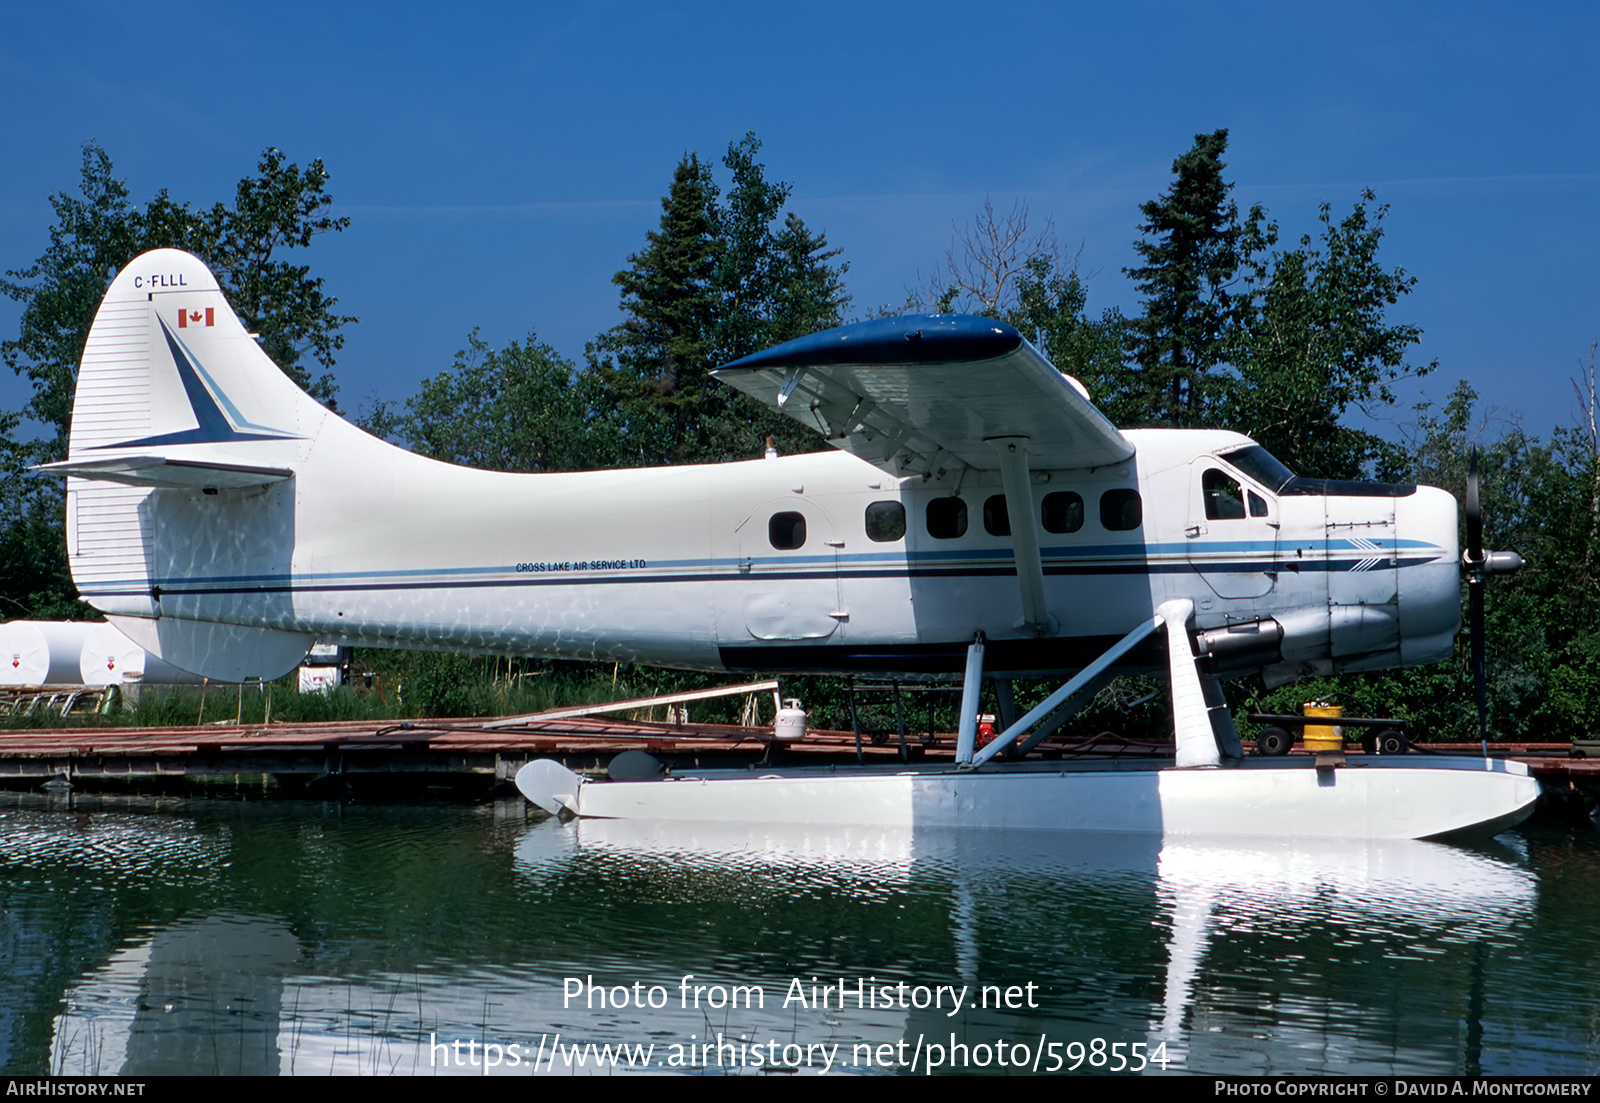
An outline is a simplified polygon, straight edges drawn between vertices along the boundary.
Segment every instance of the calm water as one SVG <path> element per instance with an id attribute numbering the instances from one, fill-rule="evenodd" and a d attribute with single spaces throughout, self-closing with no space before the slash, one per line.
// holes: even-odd
<path id="1" fill-rule="evenodd" d="M 0 795 L 0 1069 L 6 1072 L 592 1074 L 607 1056 L 606 1075 L 637 1066 L 718 1074 L 792 1065 L 804 1072 L 965 1068 L 1097 1071 L 1165 1056 L 1169 1072 L 1592 1073 L 1600 1070 L 1600 844 L 1592 831 L 1528 831 L 1473 850 L 1426 843 L 1235 847 L 1106 836 L 987 833 L 949 835 L 525 822 L 522 803 L 400 806 Z"/>

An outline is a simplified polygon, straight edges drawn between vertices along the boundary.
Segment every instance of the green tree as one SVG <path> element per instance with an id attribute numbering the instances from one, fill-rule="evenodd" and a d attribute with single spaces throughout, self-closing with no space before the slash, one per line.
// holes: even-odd
<path id="1" fill-rule="evenodd" d="M 1030 340 L 1043 341 L 1040 351 L 1059 369 L 1082 381 L 1097 407 L 1115 424 L 1135 424 L 1141 416 L 1140 395 L 1132 389 L 1122 352 L 1127 340 L 1127 321 L 1116 308 L 1107 308 L 1097 320 L 1087 315 L 1087 287 L 1075 270 L 1063 272 L 1049 256 L 1033 257 L 1017 279 L 1016 303 L 1000 315 Z"/>
<path id="2" fill-rule="evenodd" d="M 676 168 L 659 226 L 613 281 L 622 289 L 623 322 L 589 346 L 589 365 L 616 391 L 621 424 L 611 438 L 624 443 L 620 461 L 633 464 L 705 462 L 758 454 L 764 437 L 773 436 L 786 452 L 821 447 L 818 435 L 712 379 L 710 372 L 725 363 L 770 345 L 837 325 L 849 300 L 842 283 L 846 268 L 825 240 L 791 211 L 777 227 L 792 190 L 790 184 L 769 182 L 758 158 L 760 140 L 749 134 L 730 145 L 722 163 L 732 177 L 725 200 L 707 163 L 687 153 Z"/>
<path id="3" fill-rule="evenodd" d="M 1193 147 L 1172 164 L 1176 180 L 1165 194 L 1142 205 L 1141 239 L 1133 246 L 1145 263 L 1127 271 L 1143 297 L 1144 313 L 1128 321 L 1128 351 L 1137 370 L 1137 385 L 1150 423 L 1189 426 L 1208 423 L 1218 387 L 1213 371 L 1224 359 L 1233 306 L 1230 288 L 1239 271 L 1242 227 L 1223 172 L 1228 130 L 1196 135 Z"/>
<path id="4" fill-rule="evenodd" d="M 1417 281 L 1400 268 L 1386 270 L 1377 258 L 1388 207 L 1368 208 L 1376 199 L 1369 189 L 1347 217 L 1335 223 L 1328 203 L 1320 208 L 1321 233 L 1317 239 L 1304 234 L 1295 248 L 1273 251 L 1278 229 L 1254 209 L 1244 237 L 1245 275 L 1233 297 L 1233 315 L 1225 344 L 1239 380 L 1218 403 L 1218 412 L 1229 426 L 1248 433 L 1294 469 L 1322 476 L 1354 478 L 1373 467 L 1392 469 L 1401 461 L 1397 449 L 1377 436 L 1341 423 L 1350 408 L 1394 404 L 1393 383 L 1402 377 L 1426 375 L 1438 364 L 1408 365 L 1405 354 L 1422 339 L 1416 325 L 1388 323 L 1386 311 L 1411 291 Z"/>
<path id="5" fill-rule="evenodd" d="M 306 268 L 278 258 L 281 251 L 308 246 L 317 234 L 345 229 L 349 220 L 328 215 L 327 170 L 316 160 L 303 172 L 273 148 L 263 153 L 256 176 L 240 180 L 232 207 L 220 203 L 198 213 L 161 191 L 142 208 L 132 203 L 106 152 L 91 142 L 84 147 L 79 196 L 57 193 L 49 199 L 56 216 L 47 250 L 33 265 L 6 273 L 0 292 L 24 305 L 19 336 L 0 344 L 0 354 L 12 369 L 30 379 L 35 389 L 26 412 L 54 432 L 34 450 L 40 459 L 60 459 L 65 453 L 77 367 L 96 310 L 112 275 L 132 258 L 150 249 L 170 247 L 188 250 L 212 266 L 229 301 L 249 329 L 260 334 L 269 353 L 294 380 L 322 401 L 331 402 L 337 390 L 330 374 L 344 325 L 356 319 L 333 313 L 335 303 Z M 313 380 L 299 363 L 306 352 L 322 365 L 323 373 Z"/>
<path id="6" fill-rule="evenodd" d="M 1295 469 L 1317 476 L 1353 478 L 1374 470 L 1392 473 L 1403 460 L 1398 450 L 1373 434 L 1343 424 L 1349 409 L 1393 405 L 1395 380 L 1428 374 L 1436 364 L 1408 364 L 1407 353 L 1422 339 L 1419 327 L 1389 322 L 1386 312 L 1412 291 L 1416 281 L 1401 268 L 1385 268 L 1378 256 L 1388 209 L 1366 190 L 1347 217 L 1336 221 L 1328 203 L 1319 208 L 1320 234 L 1304 234 L 1293 248 L 1278 248 L 1279 228 L 1257 204 L 1242 221 L 1224 174 L 1227 130 L 1196 136 L 1194 146 L 1173 164 L 1175 180 L 1165 195 L 1142 205 L 1141 240 L 1134 245 L 1146 264 L 1127 270 L 1143 296 L 1143 312 L 1126 324 L 1133 377 L 1126 388 L 1111 388 L 1129 406 L 1144 408 L 1135 420 L 1172 425 L 1220 424 L 1250 434 Z"/>
<path id="7" fill-rule="evenodd" d="M 607 420 L 593 417 L 593 402 L 604 402 L 593 373 L 583 373 L 531 333 L 525 342 L 512 341 L 502 350 L 491 349 L 475 331 L 468 337 L 468 348 L 458 351 L 451 369 L 424 381 L 418 394 L 407 400 L 404 413 L 380 407 L 379 417 L 365 417 L 363 426 L 383 436 L 404 440 L 419 455 L 486 470 L 532 472 L 570 471 L 605 465 L 609 457 L 606 443 L 596 438 L 591 426 L 607 427 Z"/>
<path id="8" fill-rule="evenodd" d="M 617 273 L 613 280 L 621 289 L 624 321 L 590 345 L 591 363 L 616 390 L 629 428 L 630 455 L 622 459 L 630 465 L 685 461 L 702 450 L 695 420 L 704 406 L 722 397 L 711 393 L 708 372 L 712 368 L 719 245 L 714 217 L 717 190 L 708 166 L 689 153 L 678 163 L 668 194 L 663 198 L 660 228 L 647 234 L 646 250 L 628 257 L 629 267 Z"/>
<path id="9" fill-rule="evenodd" d="M 231 305 L 275 363 L 313 397 L 336 409 L 337 385 L 332 375 L 336 354 L 344 345 L 343 327 L 359 319 L 336 313 L 337 299 L 327 296 L 322 278 L 311 275 L 310 266 L 283 258 L 285 252 L 309 247 L 318 235 L 346 230 L 351 219 L 328 213 L 334 201 L 325 189 L 330 177 L 321 159 L 315 159 L 303 170 L 273 147 L 262 153 L 255 176 L 239 180 L 231 207 L 219 202 L 198 216 L 195 232 L 181 244 L 210 265 Z M 321 369 L 317 375 L 305 363 L 308 356 Z"/>
<path id="10" fill-rule="evenodd" d="M 33 461 L 34 449 L 16 439 L 14 434 L 22 419 L 17 413 L 0 413 L 0 620 L 23 618 L 60 619 L 92 619 L 98 615 L 79 602 L 67 566 L 63 512 L 63 489 L 57 480 L 32 475 L 27 469 Z"/>
<path id="11" fill-rule="evenodd" d="M 220 203 L 200 212 L 159 192 L 142 207 L 134 204 L 105 151 L 93 143 L 84 146 L 79 194 L 57 193 L 49 198 L 55 214 L 48 248 L 32 266 L 6 272 L 0 292 L 24 305 L 18 337 L 0 343 L 0 357 L 34 386 L 24 414 L 43 426 L 46 434 L 18 440 L 21 418 L 9 415 L 0 427 L 0 598 L 7 615 L 57 616 L 87 614 L 71 584 L 65 555 L 63 487 L 58 480 L 27 474 L 28 466 L 65 457 L 78 365 L 98 304 L 115 272 L 144 251 L 164 247 L 187 249 L 212 266 L 232 306 L 282 368 L 314 396 L 331 404 L 336 392 L 331 373 L 343 326 L 355 319 L 333 313 L 336 305 L 307 267 L 281 259 L 282 252 L 307 246 L 317 234 L 345 229 L 349 220 L 328 215 L 327 172 L 319 160 L 302 170 L 269 148 L 258 161 L 258 175 L 240 180 L 232 207 Z M 324 369 L 314 380 L 301 363 L 307 354 Z"/>

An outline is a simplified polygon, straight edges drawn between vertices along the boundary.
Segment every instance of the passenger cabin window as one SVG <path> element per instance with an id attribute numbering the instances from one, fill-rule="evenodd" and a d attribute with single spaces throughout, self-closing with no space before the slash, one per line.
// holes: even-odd
<path id="1" fill-rule="evenodd" d="M 1084 521 L 1084 505 L 1082 497 L 1077 492 L 1059 491 L 1045 495 L 1041 504 L 1041 524 L 1047 532 L 1058 534 L 1076 532 L 1082 528 Z"/>
<path id="2" fill-rule="evenodd" d="M 968 524 L 966 503 L 959 497 L 941 497 L 930 500 L 926 512 L 926 525 L 929 535 L 938 539 L 954 539 L 965 535 Z"/>
<path id="3" fill-rule="evenodd" d="M 902 539 L 906 531 L 906 516 L 904 506 L 899 501 L 886 500 L 870 503 L 865 512 L 865 531 L 869 539 L 875 542 L 890 542 Z"/>
<path id="4" fill-rule="evenodd" d="M 1202 478 L 1202 488 L 1206 517 L 1211 520 L 1240 519 L 1245 518 L 1245 504 L 1239 483 L 1219 469 L 1207 469 Z"/>
<path id="5" fill-rule="evenodd" d="M 1006 499 L 1002 494 L 988 497 L 985 501 L 983 510 L 984 526 L 989 535 L 1002 537 L 1011 535 Z"/>
<path id="6" fill-rule="evenodd" d="M 775 550 L 794 550 L 802 547 L 806 539 L 806 522 L 802 513 L 785 511 L 775 514 L 769 520 L 769 541 Z"/>
<path id="7" fill-rule="evenodd" d="M 1102 494 L 1100 501 L 1100 518 L 1102 527 L 1109 531 L 1130 531 L 1138 528 L 1142 522 L 1142 505 L 1138 490 L 1129 488 L 1109 490 Z"/>

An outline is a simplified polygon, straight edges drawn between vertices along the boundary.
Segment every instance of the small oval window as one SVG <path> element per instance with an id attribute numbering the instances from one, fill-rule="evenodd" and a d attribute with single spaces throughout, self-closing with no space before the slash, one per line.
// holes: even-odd
<path id="1" fill-rule="evenodd" d="M 959 497 L 941 497 L 930 500 L 926 513 L 927 530 L 930 536 L 940 539 L 955 539 L 964 535 L 968 524 L 966 503 Z"/>
<path id="2" fill-rule="evenodd" d="M 992 536 L 1009 536 L 1011 532 L 1006 500 L 1003 495 L 994 495 L 985 500 L 983 512 L 985 530 Z"/>
<path id="3" fill-rule="evenodd" d="M 1084 505 L 1082 497 L 1077 492 L 1059 491 L 1045 495 L 1041 504 L 1041 526 L 1048 532 L 1058 534 L 1076 532 L 1082 528 L 1084 521 Z"/>
<path id="4" fill-rule="evenodd" d="M 769 521 L 769 541 L 776 550 L 794 550 L 803 546 L 806 539 L 806 522 L 802 513 L 787 511 L 774 514 Z"/>
<path id="5" fill-rule="evenodd" d="M 1142 522 L 1142 505 L 1138 490 L 1129 488 L 1107 490 L 1100 499 L 1100 515 L 1102 527 L 1109 531 L 1130 531 L 1138 528 Z"/>
<path id="6" fill-rule="evenodd" d="M 875 542 L 890 542 L 902 539 L 906 531 L 906 516 L 904 506 L 898 501 L 885 500 L 871 503 L 865 509 L 865 531 L 869 539 Z"/>

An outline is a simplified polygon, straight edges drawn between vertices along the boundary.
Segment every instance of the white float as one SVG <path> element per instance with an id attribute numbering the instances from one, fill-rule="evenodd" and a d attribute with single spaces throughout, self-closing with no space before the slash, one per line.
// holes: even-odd
<path id="1" fill-rule="evenodd" d="M 915 827 L 1137 832 L 1174 836 L 1257 836 L 1318 838 L 1418 839 L 1461 834 L 1492 834 L 1515 825 L 1531 814 L 1540 787 L 1523 764 L 1492 759 L 1422 756 L 1371 764 L 1354 759 L 1339 767 L 1320 767 L 1309 757 L 1247 761 L 1233 768 L 1159 768 L 1147 763 L 1028 763 L 970 770 L 953 767 L 698 771 L 653 781 L 607 782 L 584 779 L 552 760 L 535 760 L 518 772 L 516 782 L 524 796 L 547 811 L 590 818 Z"/>

